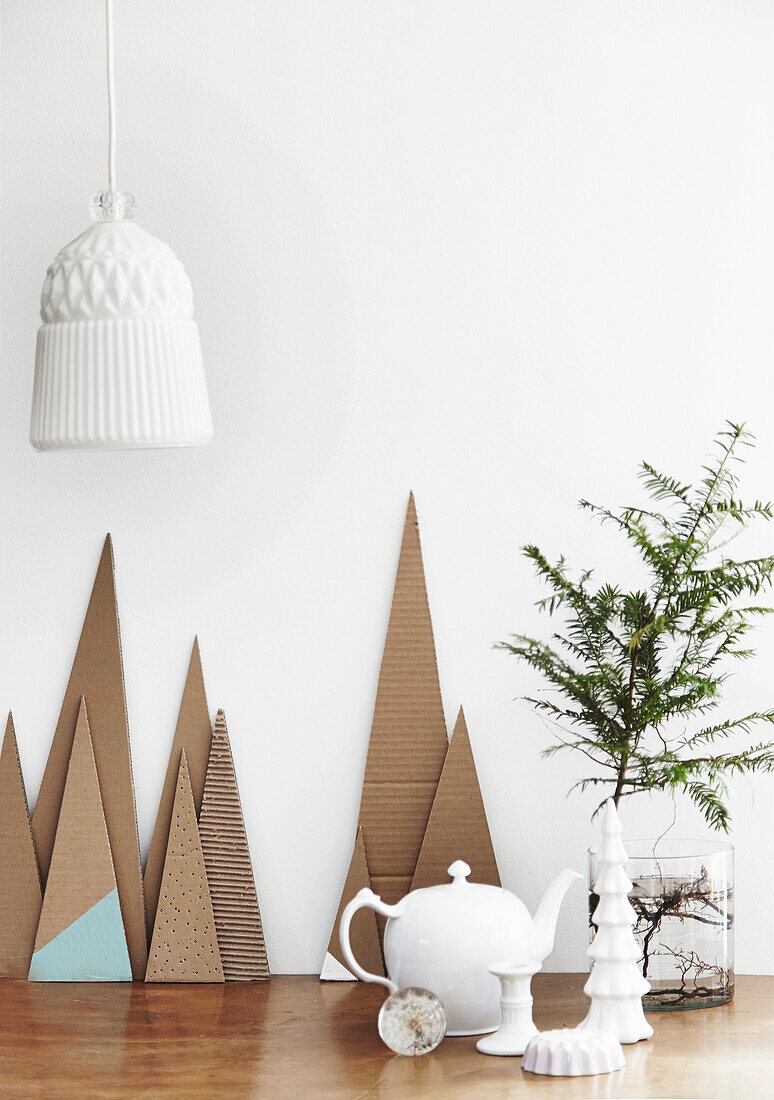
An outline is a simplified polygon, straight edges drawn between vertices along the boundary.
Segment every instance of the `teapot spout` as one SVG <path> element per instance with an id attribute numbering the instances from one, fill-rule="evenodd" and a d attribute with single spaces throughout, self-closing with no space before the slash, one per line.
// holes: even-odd
<path id="1" fill-rule="evenodd" d="M 583 876 L 571 870 L 564 870 L 557 875 L 545 892 L 533 920 L 533 947 L 534 959 L 541 964 L 553 948 L 559 910 L 565 894 L 570 886 Z"/>

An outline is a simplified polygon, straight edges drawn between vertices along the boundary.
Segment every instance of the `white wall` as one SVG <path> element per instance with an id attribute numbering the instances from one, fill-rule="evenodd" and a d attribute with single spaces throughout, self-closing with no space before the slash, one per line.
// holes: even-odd
<path id="1" fill-rule="evenodd" d="M 539 591 L 517 548 L 528 539 L 626 581 L 632 562 L 611 532 L 593 527 L 574 507 L 580 494 L 615 505 L 636 495 L 635 466 L 644 456 L 690 478 L 723 417 L 748 418 L 761 439 L 749 469 L 750 494 L 774 495 L 772 384 L 774 256 L 774 7 L 767 3 L 462 0 L 117 1 L 120 183 L 138 195 L 138 221 L 174 246 L 192 276 L 217 430 L 209 449 L 179 453 L 37 455 L 27 441 L 38 296 L 48 261 L 87 224 L 87 199 L 105 183 L 102 3 L 98 0 L 3 0 L 3 389 L 0 404 L 0 707 L 13 706 L 30 796 L 37 792 L 104 534 L 114 532 L 141 839 L 147 849 L 193 633 L 200 633 L 210 703 L 227 708 L 274 971 L 318 970 L 347 865 L 407 493 L 417 494 L 447 719 L 465 704 L 503 879 L 531 904 L 561 865 L 583 868 L 593 796 L 563 800 L 583 761 L 540 761 L 549 733 L 516 698 L 532 684 L 525 671 L 490 645 L 515 629 L 546 630 L 532 607 Z M 733 791 L 739 894 L 738 957 L 741 971 L 774 971 L 770 918 L 774 779 Z M 771 705 L 772 627 L 760 634 L 760 659 L 732 681 L 728 702 L 740 708 Z M 584 968 L 585 898 L 577 887 L 563 914 L 553 968 Z M 671 821 L 671 803 L 656 799 L 626 810 L 628 835 L 653 832 Z M 705 834 L 698 815 L 680 806 L 678 831 Z"/>

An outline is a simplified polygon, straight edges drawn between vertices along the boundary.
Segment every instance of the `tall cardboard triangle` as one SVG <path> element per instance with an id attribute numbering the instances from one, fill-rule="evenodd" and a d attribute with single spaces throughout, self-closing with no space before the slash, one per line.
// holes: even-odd
<path id="1" fill-rule="evenodd" d="M 116 880 L 90 734 L 85 702 L 81 698 L 44 896 L 28 977 L 36 981 L 130 981 L 132 976 L 126 939 L 118 900 Z"/>
<path id="2" fill-rule="evenodd" d="M 0 758 L 0 978 L 27 978 L 41 908 L 42 894 L 37 858 L 31 829 L 26 795 L 12 716 L 9 712 Z"/>
<path id="3" fill-rule="evenodd" d="M 460 708 L 433 804 L 412 883 L 412 889 L 447 883 L 449 879 L 447 868 L 457 860 L 464 860 L 471 868 L 470 881 L 497 886 L 501 884 L 464 714 Z"/>
<path id="4" fill-rule="evenodd" d="M 212 736 L 212 730 L 207 702 L 197 637 L 194 642 L 171 750 L 146 866 L 144 878 L 146 917 L 149 937 L 152 933 L 154 924 L 182 750 L 186 751 L 189 775 L 196 813 L 200 811 Z"/>
<path id="5" fill-rule="evenodd" d="M 225 981 L 269 979 L 270 974 L 252 866 L 224 711 L 218 709 L 212 740 L 199 821 L 199 829 Z"/>
<path id="6" fill-rule="evenodd" d="M 370 881 L 362 828 L 359 827 L 348 873 L 320 977 L 324 980 L 355 980 L 354 976 L 348 969 L 340 947 L 339 930 L 342 913 L 346 905 L 362 888 L 370 887 Z M 364 969 L 371 973 L 384 976 L 385 972 L 375 913 L 372 909 L 363 909 L 355 915 L 350 926 L 350 941 L 355 957 Z"/>
<path id="7" fill-rule="evenodd" d="M 409 891 L 448 746 L 414 497 L 410 494 L 377 692 L 360 808 L 360 819 L 372 888 L 388 903 L 395 903 Z"/>
<path id="8" fill-rule="evenodd" d="M 156 917 L 145 978 L 146 982 L 220 982 L 224 980 L 210 895 L 188 771 L 186 750 L 182 749 L 175 797 Z"/>
<path id="9" fill-rule="evenodd" d="M 141 867 L 131 761 L 117 602 L 115 588 L 112 540 L 107 535 L 32 820 L 33 830 L 44 884 L 48 874 L 81 696 L 87 698 L 92 742 L 115 870 L 119 900 L 134 977 L 140 980 L 144 975 L 147 958 L 147 940 Z"/>
<path id="10" fill-rule="evenodd" d="M 414 496 L 410 493 L 379 679 L 360 805 L 359 823 L 368 860 L 369 884 L 387 903 L 395 903 L 409 891 L 448 746 Z M 328 953 L 338 951 L 338 925 L 342 911 L 361 884 L 355 854 L 342 895 Z M 353 874 L 359 885 L 353 890 L 349 884 Z M 382 918 L 376 919 L 380 938 Z M 335 974 L 335 968 L 328 966 L 328 976 Z"/>

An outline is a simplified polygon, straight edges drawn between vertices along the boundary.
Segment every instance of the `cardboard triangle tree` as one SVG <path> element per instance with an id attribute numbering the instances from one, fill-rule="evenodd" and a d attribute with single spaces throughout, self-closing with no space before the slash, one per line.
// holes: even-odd
<path id="1" fill-rule="evenodd" d="M 44 885 L 48 875 L 81 696 L 88 701 L 91 736 L 115 871 L 119 898 L 134 978 L 143 979 L 147 959 L 147 939 L 141 866 L 131 761 L 117 602 L 116 598 L 112 542 L 109 534 L 105 542 L 65 695 L 32 819 L 33 830 Z"/>
<path id="2" fill-rule="evenodd" d="M 602 843 L 597 854 L 598 873 L 594 885 L 599 901 L 592 918 L 598 930 L 587 954 L 593 961 L 591 973 L 583 991 L 591 998 L 590 1012 L 579 1027 L 609 1032 L 622 1044 L 634 1043 L 652 1036 L 653 1030 L 645 1018 L 641 997 L 651 988 L 649 982 L 643 977 L 638 962 L 642 953 L 632 931 L 637 916 L 628 898 L 633 886 L 624 869 L 628 857 L 621 839 L 622 830 L 613 799 L 605 803 L 602 832 Z"/>
<path id="3" fill-rule="evenodd" d="M 116 879 L 90 734 L 85 702 L 81 699 L 67 772 L 44 897 L 29 970 L 29 980 L 53 982 L 131 981 L 132 973 L 118 895 Z"/>
<path id="4" fill-rule="evenodd" d="M 145 982 L 222 982 L 224 978 L 218 946 L 213 912 L 188 771 L 186 751 L 182 750 L 167 848 Z"/>
<path id="5" fill-rule="evenodd" d="M 219 709 L 216 716 L 199 820 L 199 829 L 224 977 L 225 981 L 269 979 L 270 974 L 252 866 L 224 711 Z"/>
<path id="6" fill-rule="evenodd" d="M 415 504 L 412 492 L 409 499 L 375 703 L 359 815 L 371 886 L 387 903 L 395 903 L 409 891 L 448 746 Z M 329 943 L 328 953 L 338 958 L 338 916 Z M 344 905 L 351 900 L 346 885 L 342 900 Z M 352 867 L 347 882 L 353 877 Z"/>
<path id="7" fill-rule="evenodd" d="M 195 637 L 164 783 L 149 851 L 144 878 L 146 917 L 149 937 L 152 933 L 155 918 L 182 750 L 186 751 L 189 775 L 196 813 L 200 812 L 212 735 L 212 730 L 206 697 L 198 641 Z"/>
<path id="8" fill-rule="evenodd" d="M 347 981 L 357 980 L 346 966 L 338 938 L 338 932 L 343 911 L 346 905 L 361 889 L 371 887 L 363 837 L 363 830 L 359 828 L 347 878 L 334 925 L 335 939 L 331 939 L 320 976 L 322 980 Z M 385 971 L 375 912 L 369 908 L 363 908 L 356 914 L 350 927 L 350 941 L 355 957 L 370 974 L 384 975 Z"/>
<path id="9" fill-rule="evenodd" d="M 412 889 L 448 883 L 448 867 L 460 858 L 471 867 L 470 881 L 497 886 L 501 884 L 464 714 L 460 709 L 439 782 L 412 882 Z"/>
<path id="10" fill-rule="evenodd" d="M 0 901 L 0 978 L 27 978 L 41 907 L 42 895 L 39 871 L 30 822 L 26 794 L 12 716 L 9 712 L 0 758 Z"/>

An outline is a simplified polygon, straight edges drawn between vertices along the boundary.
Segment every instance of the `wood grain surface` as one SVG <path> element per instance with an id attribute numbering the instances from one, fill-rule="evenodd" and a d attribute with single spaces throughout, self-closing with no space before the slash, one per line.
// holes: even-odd
<path id="1" fill-rule="evenodd" d="M 11 980 L 0 981 L 0 1095 L 4 1097 L 90 1098 L 135 1097 L 241 1097 L 284 1098 L 429 1097 L 694 1097 L 768 1097 L 774 1095 L 774 977 L 740 977 L 735 1002 L 719 1008 L 647 1015 L 656 1029 L 653 1040 L 624 1048 L 628 1066 L 614 1075 L 560 1080 L 523 1073 L 520 1059 L 478 1055 L 473 1038 L 446 1039 L 435 1053 L 418 1059 L 396 1057 L 380 1043 L 375 1018 L 384 996 L 377 986 L 321 982 L 315 977 L 276 977 L 270 982 L 194 986 L 127 984 L 47 985 Z M 586 1010 L 582 975 L 539 975 L 534 984 L 536 1022 L 541 1029 L 575 1025 Z"/>

